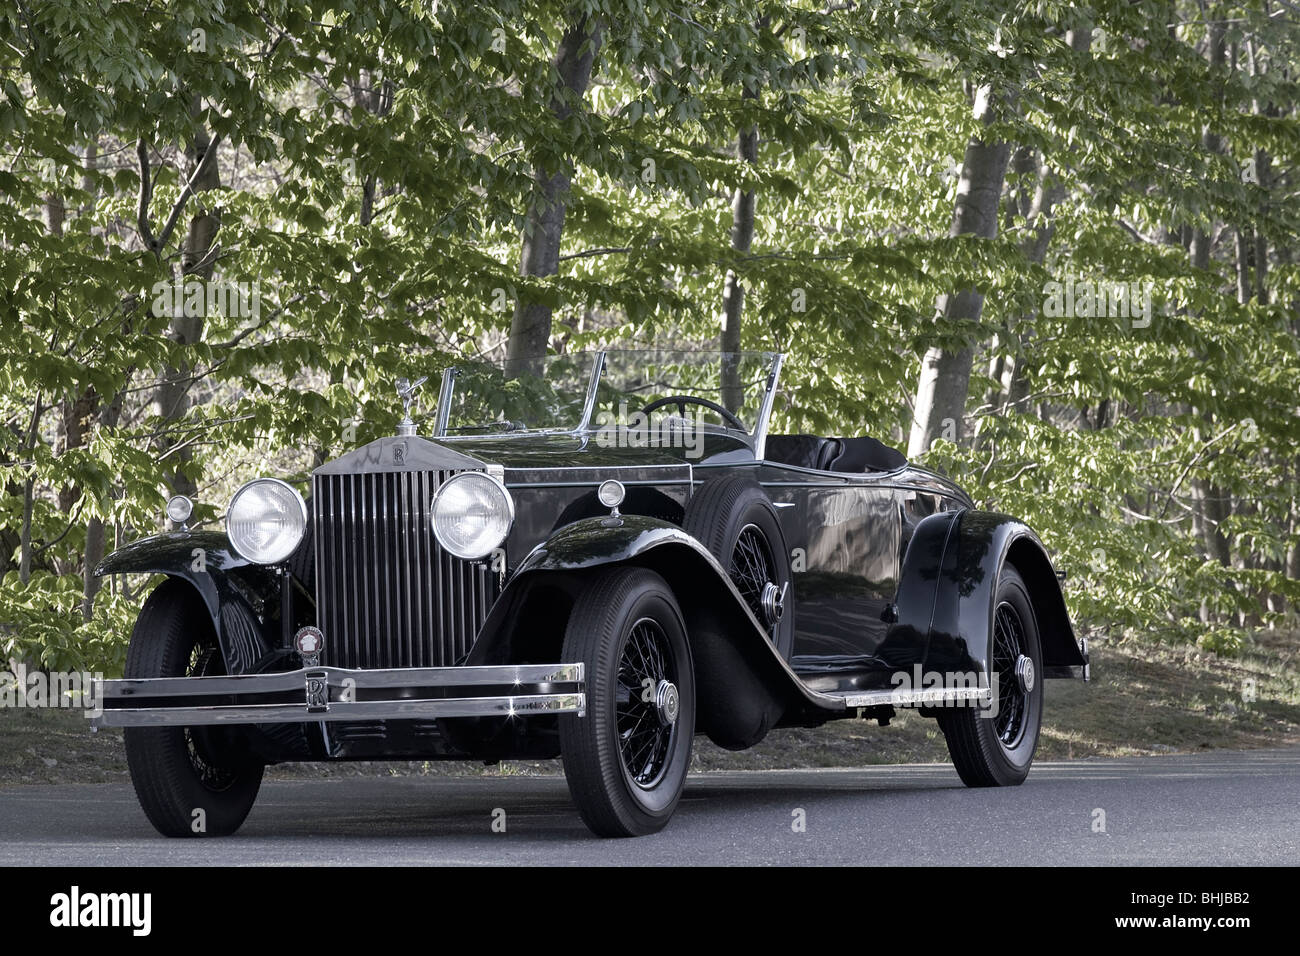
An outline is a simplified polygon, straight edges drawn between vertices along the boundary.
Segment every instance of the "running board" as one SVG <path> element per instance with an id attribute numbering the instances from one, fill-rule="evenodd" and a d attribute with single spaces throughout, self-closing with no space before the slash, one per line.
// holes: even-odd
<path id="1" fill-rule="evenodd" d="M 971 687 L 948 688 L 894 689 L 825 694 L 825 696 L 841 701 L 845 709 L 885 706 L 913 706 L 931 704 L 945 704 L 970 701 L 986 704 L 991 702 L 992 696 L 989 688 Z"/>

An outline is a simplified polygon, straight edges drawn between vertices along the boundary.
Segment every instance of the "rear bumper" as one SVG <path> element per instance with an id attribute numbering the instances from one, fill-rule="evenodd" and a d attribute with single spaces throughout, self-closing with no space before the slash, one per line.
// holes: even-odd
<path id="1" fill-rule="evenodd" d="M 359 670 L 318 666 L 289 672 L 231 676 L 103 680 L 93 686 L 98 713 L 90 718 L 95 726 L 182 726 L 454 717 L 518 717 L 543 714 L 585 714 L 584 665 L 573 664 L 381 669 Z"/>

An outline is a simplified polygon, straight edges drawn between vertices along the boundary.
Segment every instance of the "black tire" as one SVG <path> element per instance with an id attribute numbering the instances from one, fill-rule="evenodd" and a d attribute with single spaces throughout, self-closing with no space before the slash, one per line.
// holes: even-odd
<path id="1" fill-rule="evenodd" d="M 567 626 L 562 660 L 585 663 L 586 716 L 562 715 L 559 727 L 562 759 L 569 790 L 584 822 L 599 837 L 628 837 L 656 833 L 667 824 L 678 803 L 689 767 L 695 720 L 695 689 L 692 660 L 681 613 L 669 587 L 659 575 L 645 568 L 617 567 L 601 573 L 577 599 Z M 664 680 L 673 686 L 677 704 L 675 719 L 668 719 L 666 690 L 660 691 Z"/>
<path id="2" fill-rule="evenodd" d="M 705 481 L 691 497 L 683 519 L 683 529 L 697 539 L 714 555 L 733 581 L 783 659 L 789 659 L 794 639 L 793 586 L 790 556 L 775 506 L 757 482 L 745 475 L 729 475 Z M 774 621 L 772 609 L 763 600 L 764 586 L 769 582 L 782 593 Z"/>
<path id="3" fill-rule="evenodd" d="M 245 820 L 257 796 L 265 764 L 248 752 L 235 728 L 205 727 L 128 727 L 124 734 L 127 759 L 133 786 L 146 817 L 162 835 L 172 837 L 224 836 L 235 832 Z M 220 675 L 226 671 L 209 615 L 192 588 L 181 582 L 168 580 L 155 589 L 146 601 L 137 620 L 129 644 L 125 672 L 126 678 L 146 678 Z"/>
<path id="4" fill-rule="evenodd" d="M 1041 641 L 1027 586 L 1013 566 L 1005 565 L 999 577 L 995 599 L 992 672 L 996 679 L 998 706 L 992 710 L 971 706 L 942 707 L 938 722 L 944 733 L 952 759 L 962 781 L 969 787 L 1012 786 L 1021 784 L 1028 775 L 1038 743 L 1043 704 Z M 1032 680 L 1027 692 L 1016 671 L 1018 657 L 1027 657 L 1032 665 Z"/>

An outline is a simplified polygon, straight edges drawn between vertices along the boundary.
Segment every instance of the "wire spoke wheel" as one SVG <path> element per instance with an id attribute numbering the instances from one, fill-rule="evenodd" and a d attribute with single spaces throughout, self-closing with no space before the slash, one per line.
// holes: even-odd
<path id="1" fill-rule="evenodd" d="M 667 764 L 676 725 L 665 721 L 661 716 L 660 697 L 676 686 L 676 670 L 667 638 L 658 622 L 643 617 L 634 624 L 624 644 L 619 663 L 616 719 L 623 769 L 636 786 L 647 788 L 657 784 Z"/>
<path id="2" fill-rule="evenodd" d="M 741 530 L 732 553 L 732 580 L 757 619 L 766 626 L 770 633 L 775 622 L 769 622 L 763 603 L 764 589 L 770 584 L 775 584 L 774 562 L 766 537 L 756 525 L 748 524 Z"/>
<path id="3" fill-rule="evenodd" d="M 995 610 L 992 667 L 997 677 L 998 713 L 994 719 L 996 732 L 1003 745 L 1010 748 L 1016 745 L 1024 731 L 1027 700 L 1016 671 L 1024 646 L 1024 628 L 1017 611 L 1010 603 L 1003 601 Z"/>
<path id="4" fill-rule="evenodd" d="M 936 714 L 958 774 L 969 787 L 1016 786 L 1027 778 L 1036 751 L 1040 732 L 1043 701 L 1042 680 L 1042 644 L 1029 588 L 1015 567 L 1007 563 L 1000 572 L 991 602 L 992 610 L 987 648 L 988 675 L 994 697 L 987 705 L 943 708 Z"/>
<path id="5" fill-rule="evenodd" d="M 624 566 L 609 569 L 592 578 L 576 601 L 565 632 L 564 659 L 583 662 L 586 674 L 587 714 L 560 716 L 560 743 L 567 784 L 584 821 L 598 836 L 625 837 L 657 832 L 667 824 L 679 800 L 688 770 L 695 727 L 695 690 L 691 653 L 680 609 L 665 580 L 649 569 Z"/>
<path id="6" fill-rule="evenodd" d="M 203 787 L 215 793 L 226 791 L 239 782 L 240 774 L 237 762 L 231 761 L 229 735 L 223 728 L 202 726 L 196 727 L 183 727 L 187 754 L 196 777 Z M 225 672 L 216 644 L 196 644 L 191 653 L 185 676 L 197 677 L 218 675 Z"/>
<path id="7" fill-rule="evenodd" d="M 236 831 L 250 812 L 261 784 L 264 764 L 237 727 L 205 726 L 126 727 L 124 743 L 133 785 L 144 813 L 159 832 L 168 837 L 224 836 Z M 227 673 L 214 628 L 201 599 L 188 584 L 168 580 L 152 592 L 141 611 L 129 645 L 125 673 L 128 678 L 212 677 Z"/>

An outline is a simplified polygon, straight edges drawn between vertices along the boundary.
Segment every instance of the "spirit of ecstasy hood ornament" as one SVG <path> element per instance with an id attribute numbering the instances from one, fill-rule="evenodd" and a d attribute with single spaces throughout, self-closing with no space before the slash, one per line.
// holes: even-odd
<path id="1" fill-rule="evenodd" d="M 427 380 L 427 376 L 418 379 L 413 382 L 406 378 L 398 378 L 395 383 L 396 390 L 403 407 L 403 417 L 397 427 L 397 435 L 404 437 L 414 436 L 416 432 L 416 426 L 410 416 L 410 411 L 415 402 L 415 393 Z"/>

